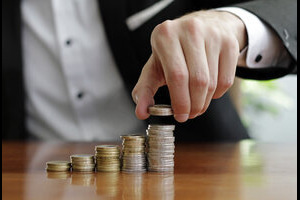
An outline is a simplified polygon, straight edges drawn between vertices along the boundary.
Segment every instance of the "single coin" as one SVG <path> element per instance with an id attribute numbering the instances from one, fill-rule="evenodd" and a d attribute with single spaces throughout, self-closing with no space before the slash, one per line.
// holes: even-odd
<path id="1" fill-rule="evenodd" d="M 170 131 L 174 131 L 175 129 L 175 125 L 167 124 L 151 124 L 149 125 L 148 126 L 148 130 L 159 130 Z"/>
<path id="2" fill-rule="evenodd" d="M 45 165 L 50 166 L 71 166 L 71 163 L 68 161 L 49 161 L 45 163 L 47 164 Z"/>
<path id="3" fill-rule="evenodd" d="M 173 115 L 173 113 L 172 109 L 170 105 L 160 104 L 156 104 L 158 105 L 151 106 L 148 108 L 148 112 L 150 115 L 157 116 L 169 116 Z"/>
<path id="4" fill-rule="evenodd" d="M 146 140 L 146 136 L 142 135 L 123 135 L 119 137 L 124 140 L 123 141 L 123 142 L 126 141 L 140 141 L 142 142 Z"/>
<path id="5" fill-rule="evenodd" d="M 95 151 L 102 152 L 115 152 L 119 151 L 119 146 L 117 145 L 99 145 L 95 146 Z"/>
<path id="6" fill-rule="evenodd" d="M 71 155 L 70 158 L 73 162 L 73 160 L 76 161 L 91 160 L 95 159 L 94 158 L 94 155 L 88 154 L 74 154 L 76 155 Z"/>

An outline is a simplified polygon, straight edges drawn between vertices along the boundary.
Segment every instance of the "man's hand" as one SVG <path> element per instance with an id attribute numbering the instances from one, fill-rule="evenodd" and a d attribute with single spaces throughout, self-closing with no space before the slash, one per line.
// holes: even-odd
<path id="1" fill-rule="evenodd" d="M 154 96 L 160 86 L 167 85 L 170 93 L 172 107 L 175 119 L 179 122 L 185 122 L 188 118 L 192 119 L 200 115 L 206 111 L 212 99 L 220 98 L 232 85 L 234 80 L 236 68 L 238 61 L 239 51 L 244 48 L 247 42 L 247 36 L 244 24 L 239 18 L 232 14 L 224 12 L 210 10 L 195 12 L 184 16 L 175 20 L 168 20 L 159 25 L 153 30 L 151 38 L 152 54 L 143 69 L 139 79 L 132 93 L 132 97 L 136 104 L 136 114 L 139 119 L 145 119 L 149 117 L 147 107 L 154 104 Z"/>

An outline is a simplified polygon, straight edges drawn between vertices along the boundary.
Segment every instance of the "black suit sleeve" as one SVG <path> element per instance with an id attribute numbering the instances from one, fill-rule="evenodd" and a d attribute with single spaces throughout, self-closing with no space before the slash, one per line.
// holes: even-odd
<path id="1" fill-rule="evenodd" d="M 277 34 L 283 42 L 285 47 L 293 59 L 293 60 L 288 69 L 280 66 L 269 66 L 268 68 L 258 69 L 250 69 L 239 67 L 237 69 L 237 76 L 244 78 L 264 80 L 278 78 L 288 74 L 297 74 L 297 0 L 261 0 L 259 1 L 254 1 L 232 5 L 234 6 L 242 8 L 254 14 L 273 29 Z"/>

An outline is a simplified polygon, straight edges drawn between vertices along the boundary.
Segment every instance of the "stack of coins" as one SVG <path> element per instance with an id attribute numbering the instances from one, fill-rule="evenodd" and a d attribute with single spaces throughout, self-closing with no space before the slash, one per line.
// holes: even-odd
<path id="1" fill-rule="evenodd" d="M 93 172 L 95 168 L 95 165 L 94 156 L 89 154 L 79 154 L 77 155 L 71 155 L 70 158 L 72 165 L 72 170 L 76 172 Z"/>
<path id="2" fill-rule="evenodd" d="M 173 136 L 173 132 L 175 128 L 175 125 L 159 125 L 155 124 L 157 125 L 149 125 L 148 128 L 147 132 L 148 138 L 147 143 L 148 151 L 147 149 L 148 170 L 151 171 L 162 172 L 166 172 L 173 171 L 174 169 L 174 162 L 175 144 L 174 146 L 175 137 Z"/>
<path id="3" fill-rule="evenodd" d="M 123 146 L 122 151 L 122 170 L 126 172 L 142 172 L 146 171 L 146 164 L 145 147 L 145 143 L 146 137 L 141 135 L 129 135 L 125 136 L 121 136 L 121 137 L 123 141 L 122 146 Z"/>
<path id="4" fill-rule="evenodd" d="M 71 165 L 71 163 L 67 161 L 50 161 L 46 163 L 46 169 L 47 171 L 56 172 L 63 172 L 70 171 Z"/>
<path id="5" fill-rule="evenodd" d="M 96 165 L 96 167 L 97 171 L 108 172 L 115 172 L 120 171 L 120 150 L 118 145 L 99 145 L 95 147 Z"/>

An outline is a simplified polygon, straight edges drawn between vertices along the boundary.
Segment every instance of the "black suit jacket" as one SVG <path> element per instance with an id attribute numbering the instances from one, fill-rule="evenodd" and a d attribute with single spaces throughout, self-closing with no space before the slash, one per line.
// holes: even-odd
<path id="1" fill-rule="evenodd" d="M 255 79 L 268 79 L 280 77 L 290 73 L 296 73 L 297 51 L 296 0 L 287 1 L 279 0 L 259 1 L 243 3 L 232 0 L 225 1 L 215 0 L 175 0 L 168 6 L 162 10 L 134 31 L 130 31 L 125 22 L 126 18 L 158 2 L 158 0 L 99 0 L 101 12 L 110 46 L 119 69 L 128 90 L 129 95 L 137 81 L 142 68 L 151 53 L 150 36 L 153 29 L 156 25 L 167 19 L 173 19 L 182 15 L 188 12 L 199 10 L 230 5 L 241 7 L 255 14 L 272 27 L 283 41 L 288 51 L 292 56 L 294 60 L 290 67 L 287 70 L 279 67 L 271 67 L 267 69 L 253 70 L 242 68 L 237 68 L 237 76 Z M 24 104 L 25 100 L 25 96 L 23 80 L 21 42 L 21 35 L 20 0 L 2 0 L 2 139 L 27 139 L 28 135 L 25 124 L 26 113 Z M 216 140 L 220 141 L 229 140 L 237 140 L 248 138 L 247 132 L 242 125 L 239 117 L 232 104 L 228 95 L 226 95 L 220 99 L 213 100 L 209 108 L 205 114 L 195 119 L 182 124 L 176 124 L 176 141 L 186 140 L 199 141 Z M 155 98 L 157 103 L 168 103 L 170 102 L 166 87 L 159 90 Z M 289 35 L 287 38 L 286 31 Z"/>

